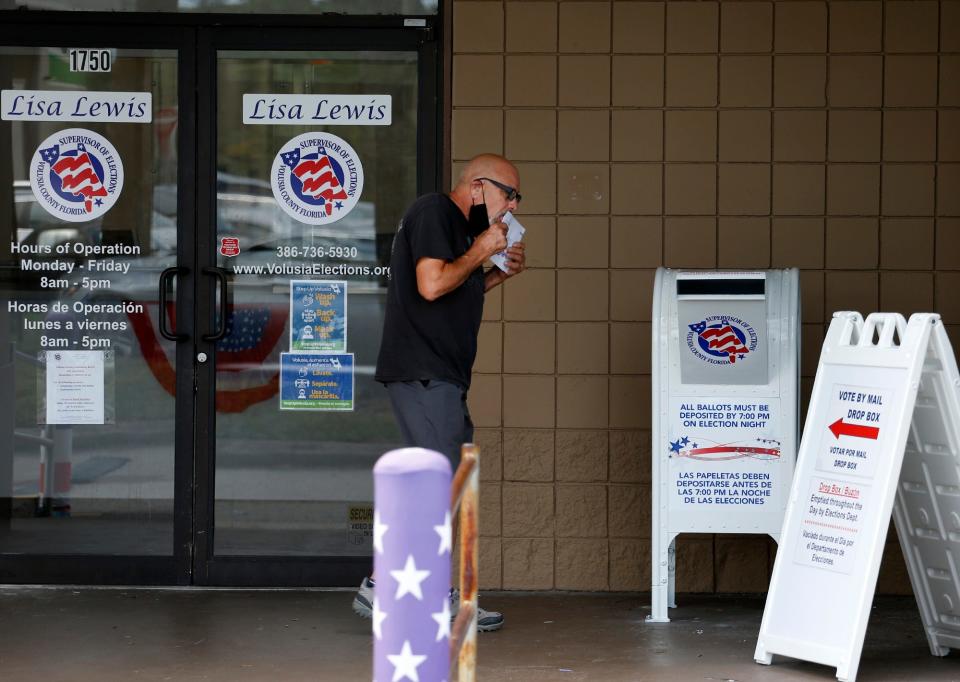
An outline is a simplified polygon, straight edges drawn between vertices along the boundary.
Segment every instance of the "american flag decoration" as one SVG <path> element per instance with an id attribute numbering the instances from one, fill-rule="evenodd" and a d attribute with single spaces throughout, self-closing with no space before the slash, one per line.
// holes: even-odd
<path id="1" fill-rule="evenodd" d="M 421 448 L 404 448 L 385 453 L 375 465 L 374 562 L 376 582 L 372 621 L 374 644 L 373 681 L 378 682 L 445 682 L 449 679 L 451 615 L 450 587 L 452 536 L 450 504 L 451 470 L 449 460 L 440 453 Z"/>
<path id="2" fill-rule="evenodd" d="M 689 436 L 683 436 L 669 443 L 670 457 L 684 457 L 696 460 L 714 462 L 741 459 L 753 459 L 763 461 L 779 460 L 781 456 L 781 445 L 779 441 L 768 439 L 756 439 L 739 443 L 716 443 L 702 438 L 696 439 Z"/>
<path id="3" fill-rule="evenodd" d="M 325 149 L 320 148 L 318 154 L 310 154 L 309 157 L 318 157 L 301 159 L 301 151 L 299 147 L 291 151 L 281 154 L 282 161 L 290 168 L 293 175 L 303 184 L 297 193 L 305 200 L 313 200 L 323 205 L 327 215 L 331 214 L 334 207 L 334 202 L 349 199 L 339 180 Z"/>
<path id="4" fill-rule="evenodd" d="M 745 344 L 746 336 L 728 321 L 724 319 L 722 322 L 708 326 L 705 321 L 689 325 L 690 329 L 698 335 L 699 344 L 704 351 L 715 356 L 726 356 L 732 364 L 738 359 L 742 359 L 749 352 L 749 348 Z"/>
<path id="5" fill-rule="evenodd" d="M 66 193 L 84 197 L 84 210 L 89 214 L 93 209 L 93 204 L 96 199 L 98 204 L 102 203 L 98 198 L 107 197 L 108 193 L 103 184 L 103 178 L 98 175 L 84 144 L 79 142 L 75 151 L 60 154 L 60 144 L 48 148 L 39 150 L 42 160 L 50 165 L 51 173 L 55 174 L 60 181 L 62 190 Z"/>
<path id="6" fill-rule="evenodd" d="M 289 314 L 289 306 L 282 304 L 256 303 L 242 303 L 229 306 L 227 313 L 227 335 L 217 342 L 216 371 L 217 382 L 215 399 L 217 413 L 237 413 L 275 396 L 279 389 L 279 359 Z M 156 332 L 157 316 L 161 313 L 154 304 L 145 304 L 142 312 L 129 312 L 128 316 L 144 357 L 153 376 L 170 395 L 175 395 L 176 377 L 174 369 L 175 343 L 161 340 Z M 175 303 L 168 303 L 166 312 L 169 328 L 176 329 Z"/>

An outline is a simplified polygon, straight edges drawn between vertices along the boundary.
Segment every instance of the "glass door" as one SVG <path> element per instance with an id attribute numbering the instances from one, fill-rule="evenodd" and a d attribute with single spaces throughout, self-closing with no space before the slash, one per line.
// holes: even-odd
<path id="1" fill-rule="evenodd" d="M 207 266 L 199 327 L 208 327 L 206 354 L 211 360 L 201 368 L 199 401 L 211 418 L 209 430 L 201 430 L 198 451 L 207 454 L 200 492 L 208 501 L 201 524 L 210 531 L 198 539 L 199 580 L 213 584 L 350 585 L 369 572 L 372 547 L 372 467 L 377 457 L 400 442 L 385 389 L 372 379 L 380 341 L 392 240 L 403 211 L 421 190 L 436 188 L 435 93 L 429 91 L 436 48 L 423 28 L 385 31 L 216 31 L 200 43 L 216 81 L 211 89 L 209 147 L 201 150 L 201 168 L 207 168 L 205 217 L 210 227 L 199 258 Z"/>
<path id="2" fill-rule="evenodd" d="M 0 493 L 0 572 L 5 582 L 93 582 L 172 583 L 189 581 L 190 518 L 176 511 L 189 505 L 192 391 L 190 300 L 194 187 L 187 184 L 194 161 L 194 134 L 180 93 L 193 91 L 193 40 L 184 32 L 167 29 L 162 37 L 109 27 L 8 26 L 0 28 L 0 87 L 3 93 L 0 126 Z"/>
<path id="3" fill-rule="evenodd" d="M 418 194 L 439 187 L 438 50 L 430 19 L 379 18 L 315 28 L 206 26 L 204 18 L 152 27 L 140 18 L 81 18 L 70 23 L 59 15 L 0 26 L 0 575 L 4 582 L 120 584 L 350 585 L 369 571 L 372 541 L 372 464 L 399 441 L 384 388 L 374 383 L 392 238 L 403 211 Z"/>

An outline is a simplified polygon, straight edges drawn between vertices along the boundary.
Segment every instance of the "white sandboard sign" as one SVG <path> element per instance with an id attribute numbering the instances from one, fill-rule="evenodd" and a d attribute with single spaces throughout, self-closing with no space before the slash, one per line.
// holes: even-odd
<path id="1" fill-rule="evenodd" d="M 913 314 L 908 325 L 899 314 L 870 314 L 865 323 L 858 313 L 835 313 L 824 344 L 798 458 L 755 656 L 758 663 L 770 664 L 775 653 L 836 667 L 838 680 L 855 680 L 891 512 L 897 501 L 897 527 L 932 651 L 939 656 L 960 641 L 960 596 L 945 543 L 960 545 L 960 483 L 958 472 L 960 411 L 956 362 L 938 315 Z"/>
<path id="2" fill-rule="evenodd" d="M 907 441 L 893 511 L 895 525 L 921 615 L 931 654 L 944 657 L 952 648 L 960 648 L 960 582 L 955 561 L 960 554 L 960 376 L 955 355 L 942 322 L 938 319 L 932 322 L 931 334 L 913 411 L 912 426 Z"/>

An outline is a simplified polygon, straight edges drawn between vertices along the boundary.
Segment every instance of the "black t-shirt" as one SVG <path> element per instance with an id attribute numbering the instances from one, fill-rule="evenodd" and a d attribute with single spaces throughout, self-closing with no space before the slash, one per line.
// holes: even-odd
<path id="1" fill-rule="evenodd" d="M 408 381 L 436 379 L 452 382 L 465 389 L 469 388 L 484 300 L 484 276 L 482 267 L 478 267 L 461 286 L 431 302 L 421 296 L 417 288 L 416 265 L 420 258 L 433 258 L 451 262 L 465 253 L 471 243 L 467 221 L 459 207 L 445 194 L 428 194 L 414 202 L 402 219 L 393 243 L 384 328 L 375 377 L 380 382 Z"/>

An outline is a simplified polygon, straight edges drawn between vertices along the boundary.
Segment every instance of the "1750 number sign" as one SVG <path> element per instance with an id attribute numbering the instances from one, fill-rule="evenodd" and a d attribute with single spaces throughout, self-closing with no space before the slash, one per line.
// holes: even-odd
<path id="1" fill-rule="evenodd" d="M 69 50 L 69 66 L 71 72 L 110 72 L 112 67 L 112 55 L 111 50 L 99 48 L 74 48 Z"/>

